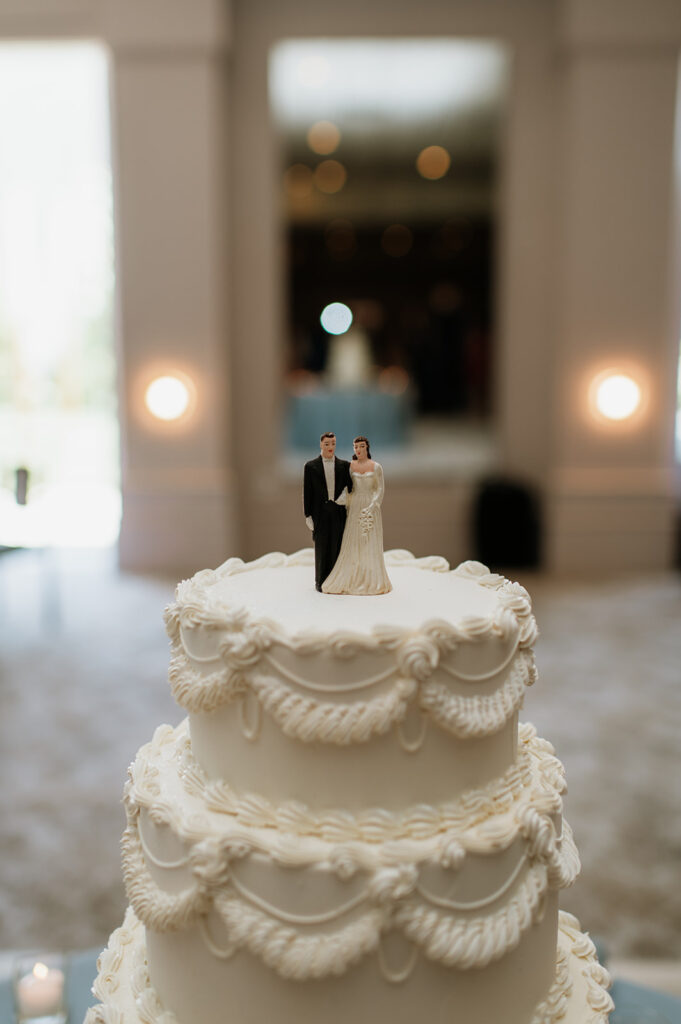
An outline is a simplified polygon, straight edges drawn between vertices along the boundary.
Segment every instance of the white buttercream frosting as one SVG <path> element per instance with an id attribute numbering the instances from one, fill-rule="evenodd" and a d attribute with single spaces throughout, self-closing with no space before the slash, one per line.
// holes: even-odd
<path id="1" fill-rule="evenodd" d="M 310 585 L 311 553 L 304 551 L 292 556 L 270 555 L 248 565 L 235 558 L 213 572 L 205 571 L 177 586 L 176 602 L 166 610 L 166 623 L 173 646 L 170 674 L 172 692 L 179 704 L 191 712 L 210 712 L 251 690 L 288 735 L 309 742 L 357 743 L 389 728 L 404 717 L 408 703 L 417 699 L 420 707 L 457 735 L 481 735 L 497 731 L 520 706 L 525 686 L 535 680 L 531 655 L 514 660 L 515 649 L 529 649 L 537 633 L 526 592 L 475 563 L 466 563 L 451 573 L 443 559 L 416 559 L 405 552 L 387 552 L 386 561 L 393 573 L 394 585 L 390 595 L 357 598 L 318 594 Z M 390 663 L 366 678 L 330 680 L 305 671 L 306 658 L 322 653 L 347 665 L 356 654 L 390 655 Z M 478 645 L 491 638 L 506 645 L 501 661 L 470 674 L 447 659 L 463 645 Z M 472 683 L 490 679 L 509 669 L 493 695 L 456 695 L 431 680 L 439 666 L 452 677 Z M 282 648 L 299 656 L 294 671 L 277 663 L 276 651 Z M 389 691 L 367 699 L 366 690 L 391 679 Z M 420 695 L 418 684 L 429 684 Z"/>
<path id="2" fill-rule="evenodd" d="M 171 646 L 170 685 L 176 701 L 189 712 L 193 753 L 207 775 L 281 805 L 293 796 L 314 809 L 335 805 L 353 811 L 365 802 L 387 808 L 463 793 L 503 774 L 515 757 L 516 720 L 526 689 L 536 678 L 532 646 L 537 632 L 527 592 L 477 563 L 466 563 L 451 572 L 443 558 L 422 558 L 398 551 L 385 555 L 394 587 L 388 595 L 359 597 L 318 594 L 314 588 L 311 550 L 288 556 L 274 553 L 249 564 L 233 558 L 216 570 L 203 572 L 177 586 L 176 601 L 165 612 Z"/>
<path id="3" fill-rule="evenodd" d="M 527 687 L 536 680 L 533 647 L 537 632 L 527 591 L 471 561 L 452 571 L 444 560 L 395 551 L 385 555 L 394 589 L 384 596 L 321 595 L 314 590 L 313 553 L 307 549 L 290 556 L 274 553 L 249 564 L 233 559 L 180 584 L 165 617 L 171 644 L 171 691 L 190 717 L 175 729 L 163 725 L 137 755 L 125 789 L 124 873 L 131 909 L 100 959 L 95 992 L 102 1004 L 89 1012 L 86 1024 L 221 1024 L 227 1002 L 237 1024 L 277 1018 L 288 1024 L 328 1018 L 329 1024 L 387 1019 L 406 1024 L 417 1012 L 440 1024 L 451 1019 L 500 1020 L 513 1024 L 605 1024 L 608 1011 L 607 978 L 575 920 L 562 915 L 556 960 L 557 892 L 573 882 L 580 863 L 562 808 L 565 774 L 550 745 L 517 720 Z"/>
<path id="4" fill-rule="evenodd" d="M 129 907 L 122 926 L 112 933 L 108 946 L 98 958 L 98 975 L 93 987 L 93 994 L 102 1002 L 88 1011 L 84 1024 L 180 1024 L 176 1016 L 163 1008 L 149 976 L 143 927 Z M 610 979 L 597 960 L 595 949 L 588 936 L 580 932 L 578 921 L 571 915 L 560 912 L 554 979 L 545 999 L 538 1006 L 526 1024 L 606 1024 L 613 1005 L 609 992 Z"/>
<path id="5" fill-rule="evenodd" d="M 230 623 L 243 627 L 257 621 L 266 623 L 266 631 L 288 638 L 301 649 L 319 640 L 332 644 L 337 636 L 340 653 L 344 641 L 370 647 L 395 637 L 411 635 L 420 624 L 432 621 L 458 625 L 461 639 L 487 634 L 493 628 L 502 633 L 514 624 L 520 627 L 522 644 L 529 647 L 537 635 L 528 595 L 524 588 L 488 571 L 481 563 L 467 562 L 451 571 L 446 561 L 438 557 L 416 558 L 407 551 L 387 551 L 385 563 L 397 572 L 401 582 L 390 594 L 374 596 L 320 595 L 315 591 L 310 573 L 315 561 L 311 549 L 304 549 L 293 555 L 271 554 L 247 564 L 233 557 L 217 570 L 204 570 L 177 586 L 175 604 L 170 606 L 167 614 L 172 622 L 179 614 L 181 625 L 207 624 L 219 627 Z"/>
<path id="6" fill-rule="evenodd" d="M 546 815 L 560 812 L 566 786 L 564 769 L 549 742 L 538 737 L 531 723 L 520 725 L 518 757 L 504 775 L 479 789 L 470 790 L 460 798 L 440 805 L 419 804 L 393 813 L 381 808 L 366 808 L 356 815 L 342 808 L 317 811 L 293 800 L 278 805 L 254 793 L 238 794 L 226 782 L 208 779 L 193 758 L 186 720 L 179 727 L 159 726 L 152 741 L 141 748 L 130 769 L 124 797 L 131 814 L 145 807 L 187 841 L 194 835 L 221 834 L 224 828 L 222 816 L 229 816 L 244 830 L 276 830 L 283 834 L 315 837 L 332 844 L 360 841 L 370 844 L 385 843 L 391 839 L 425 840 L 444 836 L 445 846 L 453 836 L 466 836 L 470 846 L 478 845 L 476 827 L 488 835 L 490 820 L 510 820 L 498 817 L 531 805 Z M 199 822 L 198 833 L 187 824 Z"/>
<path id="7" fill-rule="evenodd" d="M 160 729 L 132 766 L 125 796 L 128 825 L 123 841 L 125 882 L 136 915 L 154 931 L 186 929 L 206 914 L 218 912 L 233 951 L 243 946 L 284 976 L 301 979 L 342 972 L 366 954 L 377 950 L 381 934 L 397 928 L 426 956 L 459 968 L 481 967 L 510 951 L 541 913 L 546 892 L 570 885 L 580 866 L 567 823 L 558 835 L 564 774 L 548 745 L 537 740 L 532 727 L 523 727 L 522 756 L 507 778 L 446 807 L 415 807 L 397 815 L 369 811 L 366 819 L 352 820 L 338 811 L 318 819 L 307 808 L 289 808 L 287 816 L 261 802 L 259 826 L 241 816 L 258 803 L 256 797 L 245 797 L 228 810 L 208 807 L 206 785 L 187 748 L 186 727 Z M 166 832 L 157 847 L 143 822 Z M 458 896 L 453 884 L 456 874 L 470 872 Z M 311 899 L 317 889 L 316 904 L 308 908 L 301 899 Z"/>

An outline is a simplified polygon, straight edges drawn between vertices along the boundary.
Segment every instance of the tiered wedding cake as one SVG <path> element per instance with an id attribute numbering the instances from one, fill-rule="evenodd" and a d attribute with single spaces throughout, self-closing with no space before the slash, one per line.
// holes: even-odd
<path id="1" fill-rule="evenodd" d="M 419 1018 L 432 1024 L 517 1024 L 606 1022 L 611 1005 L 605 973 L 575 919 L 558 911 L 558 891 L 573 882 L 580 866 L 570 830 L 562 815 L 563 771 L 549 744 L 516 720 L 526 687 L 535 681 L 533 648 L 537 630 L 526 591 L 470 561 L 452 572 L 441 558 L 418 559 L 400 550 L 385 555 L 394 590 L 376 597 L 331 596 L 314 591 L 312 551 L 289 556 L 275 554 L 247 564 L 235 559 L 180 584 L 165 619 L 172 644 L 170 682 L 175 699 L 189 714 L 177 729 L 162 725 L 131 767 L 124 797 L 129 822 L 123 841 L 124 874 L 131 907 L 101 957 L 94 991 L 101 1004 L 90 1010 L 86 1022 L 110 1024 L 412 1024 Z"/>

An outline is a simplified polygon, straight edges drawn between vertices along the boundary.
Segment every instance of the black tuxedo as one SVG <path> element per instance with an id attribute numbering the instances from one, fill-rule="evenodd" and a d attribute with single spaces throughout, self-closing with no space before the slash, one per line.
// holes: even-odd
<path id="1" fill-rule="evenodd" d="M 349 462 L 334 457 L 334 500 L 329 500 L 327 484 L 321 455 L 305 464 L 304 473 L 303 503 L 305 517 L 311 517 L 314 525 L 313 538 L 315 549 L 315 582 L 317 589 L 321 589 L 321 585 L 333 569 L 340 550 L 346 518 L 346 508 L 335 503 L 345 487 L 352 491 L 352 480 Z"/>

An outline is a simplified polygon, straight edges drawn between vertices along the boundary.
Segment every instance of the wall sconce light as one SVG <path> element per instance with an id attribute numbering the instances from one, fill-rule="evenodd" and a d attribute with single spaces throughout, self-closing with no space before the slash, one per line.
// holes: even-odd
<path id="1" fill-rule="evenodd" d="M 182 373 L 174 373 L 155 377 L 147 386 L 144 395 L 145 406 L 154 418 L 167 422 L 179 420 L 189 412 L 193 404 L 195 389 L 192 380 Z"/>
<path id="2" fill-rule="evenodd" d="M 595 376 L 591 382 L 590 393 L 592 407 L 600 416 L 610 421 L 622 421 L 630 419 L 640 408 L 642 400 L 642 390 L 640 385 L 631 375 L 615 370 L 609 370 Z"/>

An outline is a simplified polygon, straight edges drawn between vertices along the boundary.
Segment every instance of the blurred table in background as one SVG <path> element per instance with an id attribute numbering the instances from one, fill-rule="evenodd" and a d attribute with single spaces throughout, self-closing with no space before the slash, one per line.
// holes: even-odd
<path id="1" fill-rule="evenodd" d="M 291 449 L 308 453 L 316 450 L 320 435 L 327 431 L 334 431 L 337 439 L 337 456 L 349 459 L 352 455 L 352 440 L 359 434 L 368 436 L 378 459 L 383 449 L 404 447 L 408 442 L 412 416 L 412 403 L 408 394 L 394 394 L 371 389 L 342 389 L 336 390 L 320 388 L 310 393 L 289 396 L 286 420 L 287 446 Z"/>

